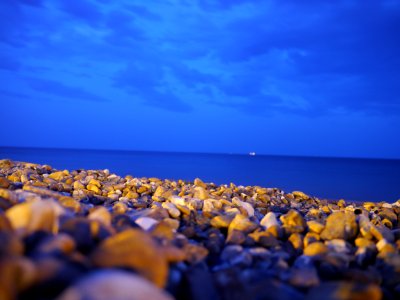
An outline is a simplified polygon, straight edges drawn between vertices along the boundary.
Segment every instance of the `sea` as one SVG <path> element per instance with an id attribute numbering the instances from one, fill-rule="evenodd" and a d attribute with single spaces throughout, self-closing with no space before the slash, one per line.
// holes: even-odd
<path id="1" fill-rule="evenodd" d="M 50 165 L 54 168 L 61 170 L 92 169 L 107 169 L 111 172 L 121 176 L 131 175 L 135 177 L 156 177 L 162 179 L 181 179 L 189 181 L 199 178 L 206 182 L 212 182 L 218 184 L 253 185 L 278 188 L 286 192 L 301 191 L 311 196 L 332 200 L 343 199 L 350 201 L 396 202 L 400 197 L 400 160 L 384 159 L 309 157 L 258 155 L 185 153 L 102 150 L 47 149 L 29 148 L 0 147 L 0 159 L 8 159 Z"/>

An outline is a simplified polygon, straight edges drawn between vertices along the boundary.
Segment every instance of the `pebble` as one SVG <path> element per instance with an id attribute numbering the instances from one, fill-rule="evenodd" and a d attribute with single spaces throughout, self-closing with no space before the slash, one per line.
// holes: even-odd
<path id="1" fill-rule="evenodd" d="M 355 237 L 358 231 L 358 227 L 354 213 L 348 212 L 344 212 L 338 211 L 340 212 L 335 212 L 328 216 L 326 223 L 325 229 L 321 233 L 321 238 L 325 240 L 340 239 L 349 240 Z"/>
<path id="2" fill-rule="evenodd" d="M 322 255 L 326 254 L 329 250 L 327 246 L 324 243 L 320 242 L 316 242 L 309 244 L 304 250 L 304 255 L 313 256 Z"/>
<path id="3" fill-rule="evenodd" d="M 296 210 L 292 209 L 286 214 L 281 216 L 280 219 L 283 225 L 283 227 L 287 232 L 292 233 L 302 233 L 305 229 L 307 225 L 304 219 L 300 213 Z"/>
<path id="4" fill-rule="evenodd" d="M 116 234 L 103 241 L 94 252 L 91 256 L 91 260 L 96 267 L 115 267 L 132 268 L 144 277 L 152 282 L 159 287 L 164 287 L 166 283 L 168 274 L 168 265 L 166 259 L 160 249 L 150 236 L 142 231 L 137 229 L 129 229 Z"/>
<path id="5" fill-rule="evenodd" d="M 298 191 L 287 193 L 276 188 L 206 183 L 197 178 L 192 182 L 115 175 L 106 170 L 55 170 L 49 166 L 0 160 L 0 283 L 0 299 L 75 299 L 81 297 L 89 299 L 138 299 L 142 296 L 151 299 L 322 299 L 396 299 L 400 290 L 400 231 L 399 227 L 400 203 L 353 203 L 349 201 L 331 201 L 315 198 Z"/>
<path id="6" fill-rule="evenodd" d="M 173 297 L 150 282 L 137 275 L 125 271 L 115 270 L 102 270 L 94 272 L 83 278 L 63 292 L 56 300 L 75 300 L 79 299 L 92 300 L 107 300 L 111 299 L 122 300 L 148 300 L 152 299 L 163 300 L 173 300 Z"/>

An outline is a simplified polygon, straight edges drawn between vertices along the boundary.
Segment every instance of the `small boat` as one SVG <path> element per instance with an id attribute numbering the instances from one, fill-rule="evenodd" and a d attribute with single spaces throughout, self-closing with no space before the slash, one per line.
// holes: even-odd
<path id="1" fill-rule="evenodd" d="M 257 154 L 254 152 L 249 152 L 250 157 L 251 156 L 255 156 Z"/>

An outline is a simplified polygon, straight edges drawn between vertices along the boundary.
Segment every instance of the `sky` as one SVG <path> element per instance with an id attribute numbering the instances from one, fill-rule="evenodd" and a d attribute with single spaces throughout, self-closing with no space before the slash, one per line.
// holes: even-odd
<path id="1" fill-rule="evenodd" d="M 150 1 L 120 0 L 0 0 L 0 83 L 1 131 L 0 146 L 170 151 L 189 152 L 246 153 L 253 151 L 259 154 L 351 157 L 400 158 L 400 1 L 383 1 L 251 0 L 154 0 Z"/>

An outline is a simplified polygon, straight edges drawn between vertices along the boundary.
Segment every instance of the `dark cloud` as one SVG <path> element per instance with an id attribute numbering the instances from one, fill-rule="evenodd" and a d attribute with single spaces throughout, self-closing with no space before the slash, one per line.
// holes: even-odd
<path id="1" fill-rule="evenodd" d="M 153 62 L 150 64 L 143 63 L 142 65 L 139 63 L 129 65 L 120 71 L 114 78 L 114 86 L 125 89 L 128 93 L 143 103 L 149 106 L 153 106 L 173 111 L 182 112 L 189 111 L 193 108 L 182 99 L 185 95 L 179 95 L 174 86 L 168 83 L 166 76 L 167 67 Z M 194 72 L 191 76 L 200 76 Z"/>
<path id="2" fill-rule="evenodd" d="M 71 86 L 57 81 L 45 79 L 33 78 L 26 78 L 26 81 L 31 88 L 36 91 L 41 93 L 58 97 L 66 98 L 73 102 L 74 101 L 82 101 L 80 100 L 88 101 L 101 102 L 108 101 L 107 99 L 94 93 L 87 91 L 81 87 Z"/>
<path id="3" fill-rule="evenodd" d="M 400 41 L 397 37 L 400 33 L 400 10 L 388 10 L 379 1 L 364 2 L 353 5 L 346 2 L 341 3 L 308 1 L 300 3 L 292 1 L 284 4 L 276 2 L 270 9 L 271 19 L 266 12 L 253 16 L 232 21 L 225 29 L 229 33 L 224 44 L 217 51 L 218 57 L 225 65 L 241 64 L 242 68 L 238 75 L 243 79 L 228 82 L 220 88 L 230 95 L 242 96 L 248 94 L 251 99 L 248 103 L 256 109 L 265 105 L 262 91 L 271 79 L 282 81 L 281 90 L 292 89 L 294 94 L 301 97 L 310 103 L 309 110 L 324 113 L 340 108 L 350 111 L 364 111 L 370 113 L 396 113 L 393 109 L 399 101 L 400 87 Z M 287 61 L 277 61 L 276 65 L 287 65 L 288 70 L 284 72 L 277 72 L 272 64 L 263 64 L 266 56 L 274 50 L 286 53 Z M 260 61 L 256 74 L 249 74 L 248 69 L 254 70 L 254 64 L 246 64 L 250 61 Z M 284 100 L 289 96 L 281 92 L 277 95 Z M 259 81 L 260 77 L 265 77 L 262 85 Z M 260 6 L 260 12 L 264 11 Z"/>

